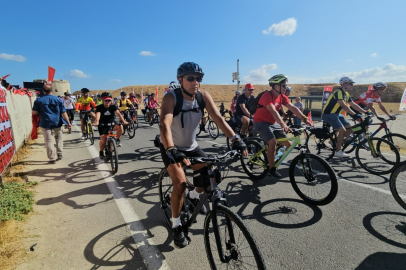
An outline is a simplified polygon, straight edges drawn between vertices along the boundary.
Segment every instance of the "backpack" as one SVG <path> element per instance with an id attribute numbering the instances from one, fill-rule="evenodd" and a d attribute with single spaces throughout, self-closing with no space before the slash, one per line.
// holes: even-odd
<path id="1" fill-rule="evenodd" d="M 248 102 L 247 107 L 247 108 L 251 115 L 254 115 L 257 109 L 263 107 L 263 105 L 258 104 L 258 103 L 260 99 L 264 93 L 268 92 L 268 90 L 262 92 L 258 95 L 252 100 Z"/>
<path id="2" fill-rule="evenodd" d="M 173 113 L 173 117 L 177 116 L 180 112 L 181 114 L 182 112 L 181 119 L 182 128 L 184 128 L 183 118 L 183 114 L 189 112 L 197 112 L 201 111 L 202 117 L 204 116 L 204 112 L 205 104 L 202 97 L 201 92 L 199 91 L 195 94 L 195 98 L 199 106 L 199 108 L 190 109 L 188 110 L 184 110 L 182 109 L 183 103 L 183 97 L 181 88 L 178 88 L 174 90 L 174 92 L 176 96 L 176 102 L 175 107 Z"/>

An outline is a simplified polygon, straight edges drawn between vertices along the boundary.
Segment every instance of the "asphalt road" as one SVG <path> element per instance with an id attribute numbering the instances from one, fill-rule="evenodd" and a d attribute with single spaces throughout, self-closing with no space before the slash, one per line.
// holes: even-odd
<path id="1" fill-rule="evenodd" d="M 255 182 L 251 181 L 242 170 L 239 160 L 231 163 L 227 175 L 219 187 L 229 194 L 228 199 L 231 209 L 239 214 L 254 236 L 269 269 L 406 269 L 406 212 L 393 199 L 388 186 L 389 175 L 377 176 L 365 172 L 353 158 L 346 160 L 333 160 L 331 164 L 339 179 L 338 195 L 330 205 L 319 207 L 306 204 L 296 194 L 289 181 L 287 163 L 280 168 L 281 179 L 268 178 Z M 146 269 L 140 257 L 150 256 L 147 261 L 155 263 L 156 268 L 162 266 L 172 269 L 209 269 L 203 242 L 203 216 L 199 215 L 197 223 L 191 227 L 192 243 L 184 249 L 174 249 L 171 235 L 159 206 L 158 185 L 158 174 L 163 165 L 159 151 L 153 145 L 153 140 L 159 132 L 156 124 L 151 127 L 140 120 L 140 126 L 132 140 L 123 135 L 122 146 L 119 150 L 119 172 L 110 179 L 106 167 L 97 166 L 97 148 L 79 140 L 80 134 L 77 128 L 70 135 L 66 134 L 64 159 L 57 164 L 61 169 L 61 175 L 43 175 L 54 185 L 40 195 L 38 205 L 53 204 L 48 201 L 54 199 L 70 211 L 72 219 L 81 218 L 74 224 L 75 237 L 66 236 L 66 241 L 75 247 L 75 253 L 57 269 Z M 209 154 L 218 154 L 226 150 L 224 135 L 213 141 L 206 133 L 198 138 L 199 145 Z M 33 264 L 28 263 L 22 269 L 32 269 Z M 112 196 L 112 190 L 120 191 Z M 298 152 L 292 152 L 290 159 Z M 94 202 L 88 202 L 90 196 Z M 140 241 L 136 246 L 133 241 Z"/>

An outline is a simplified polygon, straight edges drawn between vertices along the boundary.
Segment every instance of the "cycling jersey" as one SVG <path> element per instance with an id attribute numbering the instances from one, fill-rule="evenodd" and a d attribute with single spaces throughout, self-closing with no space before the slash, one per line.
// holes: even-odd
<path id="1" fill-rule="evenodd" d="M 373 102 L 381 103 L 381 99 L 379 95 L 377 94 L 375 90 L 370 90 L 368 91 L 363 93 L 353 102 L 357 104 L 362 108 L 364 109 L 368 109 L 369 107 L 369 105 L 373 104 Z"/>
<path id="2" fill-rule="evenodd" d="M 154 99 L 149 99 L 148 102 L 148 107 L 149 109 L 153 109 L 157 106 L 158 102 Z"/>
<path id="3" fill-rule="evenodd" d="M 98 99 L 97 98 L 95 102 L 97 106 L 103 104 L 103 100 L 99 99 L 101 100 Z"/>
<path id="4" fill-rule="evenodd" d="M 119 99 L 121 100 L 118 100 L 117 104 L 120 110 L 123 111 L 128 109 L 128 107 L 131 107 L 131 103 L 132 104 L 130 100 L 126 99 L 125 100 Z"/>
<path id="5" fill-rule="evenodd" d="M 282 107 L 282 105 L 286 105 L 290 103 L 290 102 L 287 96 L 282 94 L 278 95 L 278 97 L 273 93 L 270 91 L 266 91 L 261 97 L 258 102 L 259 105 L 263 106 L 258 108 L 254 116 L 254 123 L 263 122 L 269 123 L 270 124 L 274 124 L 276 121 L 271 113 L 266 107 L 268 105 L 272 104 L 275 106 L 275 110 L 278 112 Z"/>
<path id="6" fill-rule="evenodd" d="M 324 106 L 322 114 L 338 114 L 341 112 L 342 108 L 338 102 L 338 100 L 342 100 L 346 103 L 351 102 L 353 101 L 351 97 L 348 92 L 344 91 L 340 88 L 331 93 L 331 94 L 327 100 L 326 104 Z"/>
<path id="7" fill-rule="evenodd" d="M 97 106 L 91 97 L 86 98 L 84 97 L 80 97 L 77 101 L 76 106 L 76 110 L 86 111 L 91 110 L 92 106 L 94 108 Z"/>
<path id="8" fill-rule="evenodd" d="M 139 102 L 137 98 L 129 98 L 130 101 L 134 104 L 139 104 Z"/>

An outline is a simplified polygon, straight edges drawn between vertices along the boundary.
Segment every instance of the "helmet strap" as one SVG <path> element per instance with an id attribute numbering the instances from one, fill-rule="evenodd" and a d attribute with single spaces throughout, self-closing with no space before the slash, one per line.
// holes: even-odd
<path id="1" fill-rule="evenodd" d="M 181 89 L 182 87 L 182 92 L 188 96 L 193 98 L 194 96 L 194 94 L 191 94 L 186 91 L 183 86 L 182 84 Z"/>

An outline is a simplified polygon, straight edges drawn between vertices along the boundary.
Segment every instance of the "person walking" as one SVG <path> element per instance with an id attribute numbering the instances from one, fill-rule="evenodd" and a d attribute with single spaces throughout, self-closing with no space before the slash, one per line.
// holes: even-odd
<path id="1" fill-rule="evenodd" d="M 75 103 L 73 99 L 71 98 L 69 93 L 65 91 L 63 101 L 65 108 L 66 111 L 69 117 L 70 123 L 73 124 L 74 122 L 74 113 Z"/>
<path id="2" fill-rule="evenodd" d="M 296 107 L 303 113 L 304 109 L 303 102 L 302 104 L 301 99 L 300 97 L 296 97 L 295 101 L 297 102 L 293 105 Z M 295 126 L 301 126 L 302 120 L 301 118 L 295 115 L 294 116 L 293 121 Z"/>
<path id="3" fill-rule="evenodd" d="M 48 157 L 50 161 L 49 161 L 52 165 L 58 160 L 62 159 L 63 146 L 62 129 L 62 117 L 67 121 L 69 130 L 71 128 L 71 124 L 65 108 L 63 102 L 57 97 L 52 94 L 52 84 L 44 84 L 43 91 L 45 95 L 37 99 L 34 103 L 32 111 L 32 115 L 39 115 L 39 126 L 41 129 L 43 134 Z M 55 136 L 56 144 L 56 153 L 52 139 L 52 130 Z"/>

